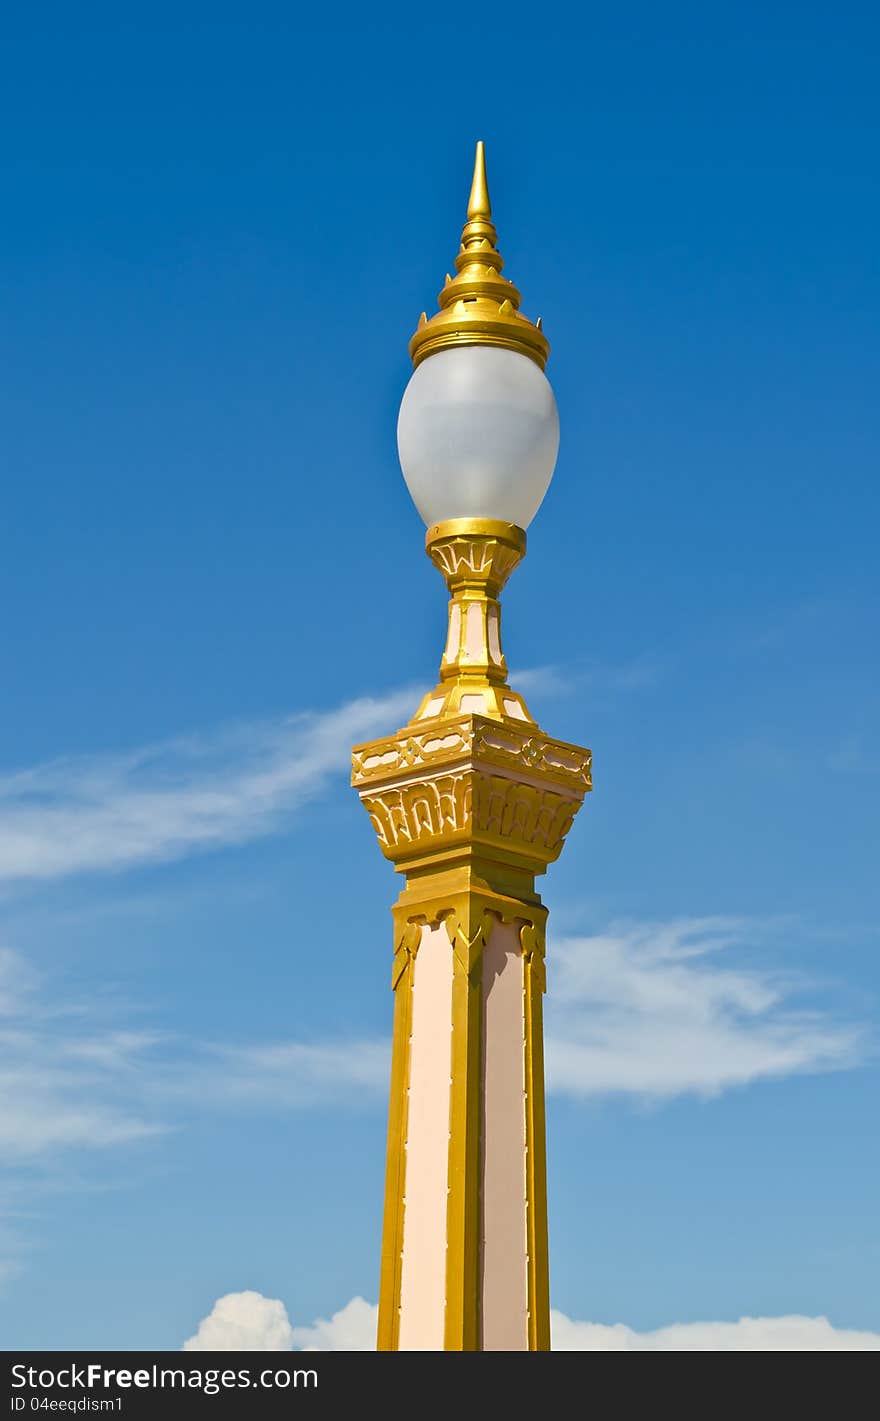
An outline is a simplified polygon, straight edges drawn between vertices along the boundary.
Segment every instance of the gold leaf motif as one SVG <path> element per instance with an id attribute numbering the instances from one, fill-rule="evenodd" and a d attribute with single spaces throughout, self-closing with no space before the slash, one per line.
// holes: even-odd
<path id="1" fill-rule="evenodd" d="M 467 975 L 472 977 L 478 968 L 490 933 L 493 915 L 490 910 L 484 909 L 479 916 L 478 925 L 472 935 L 467 932 L 458 913 L 453 911 L 444 916 L 447 923 L 447 928 L 454 952 L 462 968 Z"/>

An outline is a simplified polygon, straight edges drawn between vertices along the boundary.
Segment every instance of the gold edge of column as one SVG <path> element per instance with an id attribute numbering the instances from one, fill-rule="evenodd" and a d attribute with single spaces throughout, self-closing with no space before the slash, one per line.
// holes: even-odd
<path id="1" fill-rule="evenodd" d="M 482 947 L 484 943 L 486 909 L 482 898 L 468 894 L 454 906 L 447 920 L 453 955 L 452 1031 L 448 1179 L 446 1295 L 444 1349 L 459 1351 L 481 1350 L 481 1294 L 476 1282 L 480 1274 L 480 1175 L 482 1042 L 481 1037 L 482 983 L 481 978 Z"/>
<path id="2" fill-rule="evenodd" d="M 526 1186 L 528 1268 L 528 1350 L 550 1350 L 548 1215 L 546 1167 L 546 1135 L 542 1000 L 544 989 L 543 937 L 546 918 L 545 912 L 539 919 L 532 918 L 527 926 L 531 928 L 531 942 L 523 930 L 524 1004 L 525 1048 Z"/>
<path id="3" fill-rule="evenodd" d="M 399 1341 L 405 1194 L 406 1147 L 411 1059 L 411 1041 L 413 970 L 417 948 L 410 922 L 399 922 L 399 914 L 394 914 L 397 953 L 405 953 L 405 960 L 394 984 L 395 1002 L 389 1106 L 382 1250 L 377 1341 L 377 1350 L 398 1350 Z"/>

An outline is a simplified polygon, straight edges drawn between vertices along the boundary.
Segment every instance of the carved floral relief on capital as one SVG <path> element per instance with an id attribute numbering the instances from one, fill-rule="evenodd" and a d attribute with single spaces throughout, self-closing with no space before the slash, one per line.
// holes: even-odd
<path id="1" fill-rule="evenodd" d="M 472 788 L 470 774 L 440 776 L 431 780 L 362 795 L 362 800 L 381 844 L 388 849 L 466 828 L 471 818 Z"/>
<path id="2" fill-rule="evenodd" d="M 427 781 L 381 789 L 361 796 L 381 845 L 389 853 L 445 840 L 462 831 L 529 849 L 549 858 L 558 855 L 582 799 L 500 776 L 467 770 L 458 774 L 440 775 Z"/>

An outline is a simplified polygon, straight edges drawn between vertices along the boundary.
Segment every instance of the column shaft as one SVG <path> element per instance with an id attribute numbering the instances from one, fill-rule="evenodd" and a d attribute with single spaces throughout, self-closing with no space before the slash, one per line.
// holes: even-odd
<path id="1" fill-rule="evenodd" d="M 395 910 L 397 950 L 393 975 L 396 999 L 386 1183 L 385 1230 L 380 1298 L 379 1341 L 380 1349 L 523 1350 L 548 1346 L 546 1263 L 542 1052 L 532 1039 L 535 1017 L 529 998 L 541 976 L 534 971 L 535 945 L 543 940 L 544 910 L 534 895 L 528 902 L 484 890 L 424 898 L 430 883 L 421 882 L 416 893 L 405 891 Z M 438 1259 L 445 1250 L 445 1269 L 438 1269 Z"/>
<path id="2" fill-rule="evenodd" d="M 393 912 L 395 1005 L 378 1340 L 380 1350 L 545 1350 L 550 1346 L 542 1020 L 546 911 L 534 889 L 535 876 L 557 857 L 590 783 L 590 752 L 548 738 L 535 724 L 460 714 L 412 723 L 393 737 L 354 748 L 353 778 L 386 856 L 407 879 Z"/>

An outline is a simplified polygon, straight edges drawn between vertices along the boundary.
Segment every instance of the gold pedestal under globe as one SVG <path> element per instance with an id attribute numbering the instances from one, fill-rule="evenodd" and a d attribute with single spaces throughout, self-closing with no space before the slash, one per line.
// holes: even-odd
<path id="1" fill-rule="evenodd" d="M 383 854 L 407 880 L 395 906 L 392 980 L 395 1002 L 378 1338 L 381 1350 L 546 1350 L 550 1347 L 542 1007 L 546 914 L 534 881 L 558 855 L 590 784 L 590 751 L 552 739 L 539 729 L 521 696 L 510 687 L 501 644 L 499 594 L 526 550 L 524 529 L 500 520 L 467 516 L 429 526 L 426 547 L 450 591 L 448 634 L 437 687 L 425 696 L 412 721 L 394 735 L 354 748 L 352 781 L 373 823 Z M 412 344 L 413 363 L 458 343 L 505 343 L 542 367 L 549 347 L 541 331 L 517 313 L 519 295 L 500 275 L 480 144 L 458 275 L 467 297 L 445 302 L 434 322 L 423 318 Z"/>

